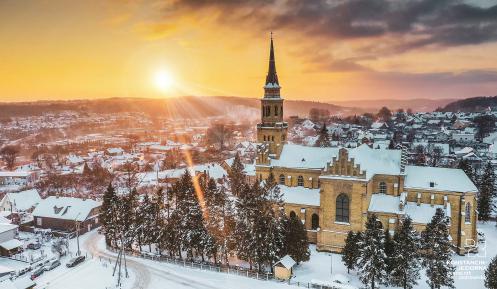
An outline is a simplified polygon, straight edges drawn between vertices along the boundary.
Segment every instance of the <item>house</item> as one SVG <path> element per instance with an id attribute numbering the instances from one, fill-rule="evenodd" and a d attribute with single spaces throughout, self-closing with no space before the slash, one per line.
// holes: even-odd
<path id="1" fill-rule="evenodd" d="M 293 272 L 293 268 L 296 264 L 296 263 L 291 256 L 287 255 L 282 258 L 282 259 L 275 263 L 274 268 L 274 275 L 276 279 L 283 280 L 287 280 L 291 278 Z"/>
<path id="2" fill-rule="evenodd" d="M 7 193 L 4 197 L 0 202 L 0 211 L 11 211 L 12 213 L 27 212 L 31 212 L 41 200 L 41 197 L 36 189 L 31 189 L 23 191 L 12 193 Z"/>
<path id="3" fill-rule="evenodd" d="M 85 233 L 99 226 L 99 211 L 101 206 L 101 202 L 96 201 L 89 199 L 84 199 L 68 197 L 62 197 L 50 196 L 40 202 L 33 212 L 34 224 L 36 228 L 51 229 L 55 231 L 68 232 L 74 232 L 78 226 L 80 234 Z"/>
<path id="4" fill-rule="evenodd" d="M 13 186 L 22 187 L 32 185 L 35 180 L 35 176 L 33 173 L 25 171 L 0 171 L 0 186 Z"/>
<path id="5" fill-rule="evenodd" d="M 18 226 L 13 224 L 1 223 L 0 226 L 0 256 L 10 256 L 16 253 L 22 249 L 22 244 L 19 240 L 15 239 L 18 233 Z"/>

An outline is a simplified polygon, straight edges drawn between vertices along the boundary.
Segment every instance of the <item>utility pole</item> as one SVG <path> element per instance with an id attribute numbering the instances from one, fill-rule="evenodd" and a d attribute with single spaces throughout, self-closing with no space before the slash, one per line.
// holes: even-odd
<path id="1" fill-rule="evenodd" d="M 79 240 L 79 236 L 80 222 L 76 219 L 79 217 L 80 213 L 78 213 L 74 220 L 75 222 L 76 231 L 77 243 L 77 251 L 76 255 L 79 256 L 81 255 L 80 248 Z"/>

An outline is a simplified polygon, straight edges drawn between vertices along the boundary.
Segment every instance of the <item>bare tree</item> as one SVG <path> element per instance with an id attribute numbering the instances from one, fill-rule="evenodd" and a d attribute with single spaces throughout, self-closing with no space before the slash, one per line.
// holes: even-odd
<path id="1" fill-rule="evenodd" d="M 0 151 L 0 156 L 5 163 L 7 167 L 8 170 L 13 170 L 15 166 L 15 162 L 17 157 L 20 152 L 20 151 L 19 147 L 15 146 L 4 146 Z"/>

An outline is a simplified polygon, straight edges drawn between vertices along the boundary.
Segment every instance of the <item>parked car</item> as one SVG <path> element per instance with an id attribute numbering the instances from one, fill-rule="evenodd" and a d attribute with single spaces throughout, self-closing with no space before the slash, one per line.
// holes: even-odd
<path id="1" fill-rule="evenodd" d="M 53 260 L 50 262 L 44 267 L 46 271 L 49 271 L 61 265 L 60 261 L 58 260 Z"/>
<path id="2" fill-rule="evenodd" d="M 41 244 L 39 243 L 29 243 L 27 246 L 28 249 L 36 250 L 41 248 Z"/>
<path id="3" fill-rule="evenodd" d="M 45 269 L 44 267 L 41 267 L 32 272 L 31 276 L 31 280 L 34 280 L 35 279 L 44 273 Z"/>
<path id="4" fill-rule="evenodd" d="M 79 256 L 75 257 L 70 260 L 69 261 L 66 265 L 68 267 L 73 267 L 81 263 L 85 260 L 85 256 Z"/>

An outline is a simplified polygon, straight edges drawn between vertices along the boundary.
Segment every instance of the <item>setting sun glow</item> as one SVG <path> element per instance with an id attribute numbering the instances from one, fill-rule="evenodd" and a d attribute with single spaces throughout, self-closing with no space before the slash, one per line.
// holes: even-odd
<path id="1" fill-rule="evenodd" d="M 156 72 L 154 76 L 154 83 L 156 87 L 156 88 L 163 92 L 167 91 L 173 86 L 174 82 L 172 75 L 167 71 L 163 70 Z"/>

